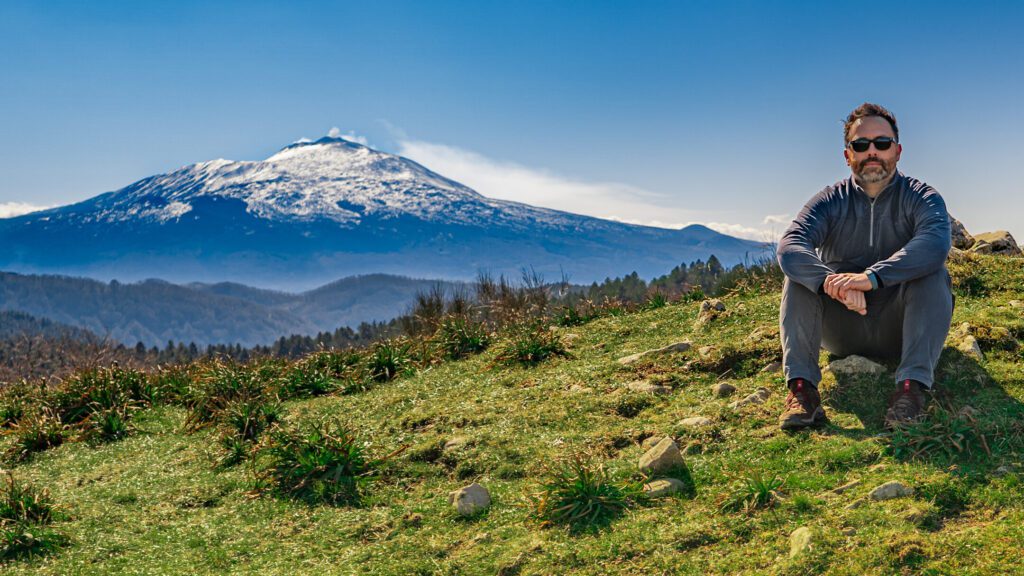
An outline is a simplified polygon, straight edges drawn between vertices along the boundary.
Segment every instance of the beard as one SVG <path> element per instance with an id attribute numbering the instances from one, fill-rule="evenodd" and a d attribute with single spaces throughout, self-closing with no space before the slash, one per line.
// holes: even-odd
<path id="1" fill-rule="evenodd" d="M 883 182 L 889 179 L 893 174 L 895 170 L 895 162 L 890 162 L 880 159 L 875 159 L 880 163 L 872 163 L 865 165 L 865 163 L 859 163 L 854 166 L 854 173 L 861 182 L 869 184 L 873 184 Z"/>

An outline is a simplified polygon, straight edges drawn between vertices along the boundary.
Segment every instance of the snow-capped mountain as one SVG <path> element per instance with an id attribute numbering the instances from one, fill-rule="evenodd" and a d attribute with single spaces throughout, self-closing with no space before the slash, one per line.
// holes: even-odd
<path id="1" fill-rule="evenodd" d="M 598 280 L 635 271 L 646 277 L 664 273 L 674 265 L 716 255 L 725 265 L 764 254 L 762 244 L 726 236 L 701 226 L 673 230 L 631 225 L 489 198 L 409 160 L 336 137 L 291 144 L 264 161 L 212 160 L 141 180 L 124 188 L 75 204 L 0 221 L 0 269 L 33 273 L 54 272 L 124 280 L 158 277 L 173 281 L 235 281 L 275 288 L 302 289 L 348 275 L 378 272 L 459 279 L 473 278 L 480 269 L 517 276 L 523 267 L 532 267 L 553 279 L 565 272 L 575 282 Z"/>

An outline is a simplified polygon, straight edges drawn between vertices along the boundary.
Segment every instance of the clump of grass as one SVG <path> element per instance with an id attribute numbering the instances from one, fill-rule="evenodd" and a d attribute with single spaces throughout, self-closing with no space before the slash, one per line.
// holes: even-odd
<path id="1" fill-rule="evenodd" d="M 300 398 L 320 396 L 328 394 L 339 388 L 337 382 L 330 372 L 312 362 L 301 361 L 294 364 L 286 373 L 281 384 L 282 395 L 287 398 Z"/>
<path id="2" fill-rule="evenodd" d="M 271 426 L 279 421 L 283 411 L 283 406 L 278 401 L 262 397 L 240 399 L 230 402 L 220 413 L 220 420 L 228 429 L 232 435 L 243 441 L 254 442 Z"/>
<path id="3" fill-rule="evenodd" d="M 496 358 L 497 362 L 507 365 L 534 365 L 554 356 L 567 356 L 568 354 L 564 344 L 558 334 L 549 329 L 542 321 L 533 320 L 511 327 L 508 336 Z"/>
<path id="4" fill-rule="evenodd" d="M 366 367 L 369 377 L 373 380 L 379 382 L 389 381 L 404 373 L 412 371 L 413 365 L 411 351 L 412 343 L 405 338 L 381 339 L 371 346 L 366 362 Z"/>
<path id="5" fill-rule="evenodd" d="M 434 340 L 445 358 L 451 360 L 456 360 L 484 351 L 490 344 L 490 335 L 484 323 L 474 321 L 464 316 L 447 316 L 442 320 L 438 329 L 434 336 Z"/>
<path id="6" fill-rule="evenodd" d="M 26 408 L 38 402 L 42 388 L 37 385 L 33 385 L 24 380 L 19 382 L 0 387 L 0 427 L 11 427 L 26 414 Z"/>
<path id="7" fill-rule="evenodd" d="M 87 434 L 95 440 L 103 442 L 111 442 L 123 439 L 130 435 L 132 429 L 129 423 L 129 417 L 128 408 L 121 406 L 107 408 L 98 408 L 92 412 L 88 420 L 89 428 Z"/>
<path id="8" fill-rule="evenodd" d="M 33 454 L 61 445 L 65 441 L 68 428 L 56 413 L 48 408 L 44 407 L 26 415 L 15 424 L 11 432 L 15 440 L 5 453 L 6 459 L 11 462 L 21 462 L 31 458 Z"/>
<path id="9" fill-rule="evenodd" d="M 201 366 L 195 379 L 187 393 L 185 403 L 189 413 L 186 423 L 186 428 L 194 430 L 214 423 L 225 409 L 233 403 L 240 400 L 252 400 L 264 396 L 267 392 L 268 383 L 274 382 L 276 374 L 268 375 L 265 367 L 243 365 L 232 362 L 227 362 L 217 359 Z"/>
<path id="10" fill-rule="evenodd" d="M 723 512 L 743 511 L 747 514 L 759 509 L 773 509 L 780 497 L 780 491 L 786 480 L 775 474 L 769 474 L 762 470 L 751 470 L 742 477 L 740 487 L 728 496 L 721 506 Z"/>
<path id="11" fill-rule="evenodd" d="M 656 291 L 651 294 L 648 297 L 642 308 L 645 310 L 653 310 L 663 308 L 668 304 L 668 300 L 664 293 L 660 291 Z"/>
<path id="12" fill-rule="evenodd" d="M 906 460 L 920 460 L 946 462 L 954 460 L 973 460 L 983 457 L 992 457 L 986 436 L 986 432 L 976 419 L 966 414 L 959 414 L 938 402 L 933 402 L 926 410 L 924 418 L 919 421 L 899 426 L 892 431 L 890 449 L 895 457 Z"/>
<path id="13" fill-rule="evenodd" d="M 38 490 L 30 485 L 18 483 L 9 472 L 6 481 L 0 490 L 0 558 L 8 559 L 37 556 L 53 551 L 65 542 L 65 537 L 45 526 L 53 521 L 57 515 L 47 490 Z"/>
<path id="14" fill-rule="evenodd" d="M 590 463 L 581 456 L 575 456 L 548 469 L 546 478 L 541 484 L 539 491 L 531 496 L 531 515 L 544 527 L 565 526 L 574 531 L 600 528 L 607 525 L 616 518 L 645 499 L 641 483 L 632 481 L 615 482 L 611 479 L 603 465 Z"/>
<path id="15" fill-rule="evenodd" d="M 266 450 L 271 462 L 267 475 L 274 488 L 279 494 L 313 503 L 326 503 L 335 505 L 356 503 L 360 498 L 361 492 L 372 477 L 379 462 L 370 459 L 352 431 L 335 419 L 327 419 L 316 423 L 296 427 L 278 428 L 272 431 L 270 442 Z"/>

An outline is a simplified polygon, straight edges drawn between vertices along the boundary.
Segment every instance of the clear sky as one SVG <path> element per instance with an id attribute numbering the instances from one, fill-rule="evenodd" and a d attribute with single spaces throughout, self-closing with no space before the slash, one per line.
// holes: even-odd
<path id="1" fill-rule="evenodd" d="M 865 99 L 888 106 L 899 119 L 904 152 L 900 169 L 935 186 L 971 232 L 1007 228 L 1024 242 L 1024 190 L 1019 172 L 1024 143 L 1024 2 L 993 2 L 549 1 L 198 2 L 2 1 L 0 12 L 0 215 L 78 201 L 181 166 L 210 159 L 260 160 L 295 140 L 333 133 L 360 139 L 381 150 L 404 154 L 489 196 L 634 222 L 675 227 L 696 221 L 744 237 L 776 236 L 811 194 L 849 174 L 842 157 L 841 119 Z"/>

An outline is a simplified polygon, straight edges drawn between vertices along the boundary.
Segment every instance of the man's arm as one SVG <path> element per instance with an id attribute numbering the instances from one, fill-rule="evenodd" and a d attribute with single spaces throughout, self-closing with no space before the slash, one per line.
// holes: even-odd
<path id="1" fill-rule="evenodd" d="M 944 201 L 938 193 L 929 187 L 910 207 L 914 221 L 914 236 L 903 247 L 888 258 L 874 264 L 868 268 L 877 278 L 883 286 L 892 286 L 928 275 L 938 270 L 943 266 L 951 246 L 951 238 L 949 218 Z"/>
<path id="2" fill-rule="evenodd" d="M 829 230 L 829 203 L 831 188 L 827 188 L 813 197 L 802 209 L 780 240 L 777 250 L 777 258 L 780 266 L 787 277 L 816 293 L 820 290 L 827 276 L 835 272 L 820 259 L 815 249 L 824 242 Z"/>

